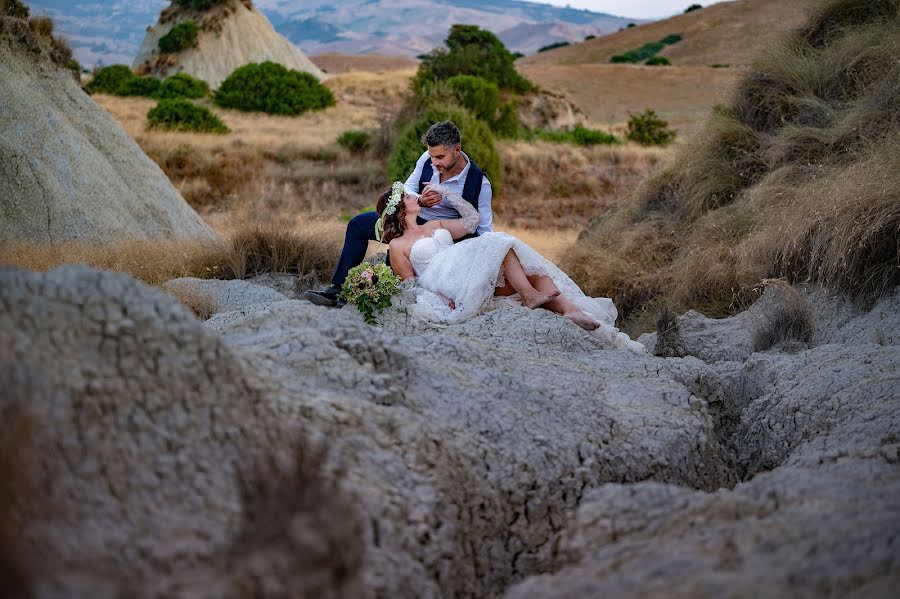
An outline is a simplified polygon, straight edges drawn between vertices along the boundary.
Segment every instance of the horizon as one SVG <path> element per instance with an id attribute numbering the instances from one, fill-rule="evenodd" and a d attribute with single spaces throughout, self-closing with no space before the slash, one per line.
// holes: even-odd
<path id="1" fill-rule="evenodd" d="M 588 10 L 593 12 L 609 14 L 615 16 L 627 18 L 652 19 L 664 19 L 684 12 L 687 7 L 693 4 L 700 4 L 705 7 L 730 0 L 715 0 L 704 2 L 694 2 L 679 0 L 643 0 L 636 2 L 623 2 L 619 0 L 523 0 L 529 2 L 541 4 L 547 4 L 558 7 Z M 629 11 L 627 13 L 621 12 L 615 7 L 621 6 Z"/>

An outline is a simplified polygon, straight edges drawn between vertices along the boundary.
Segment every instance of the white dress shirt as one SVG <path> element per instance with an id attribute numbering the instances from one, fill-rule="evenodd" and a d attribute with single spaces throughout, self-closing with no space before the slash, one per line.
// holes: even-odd
<path id="1" fill-rule="evenodd" d="M 483 177 L 478 202 L 478 210 L 480 217 L 480 221 L 476 231 L 479 235 L 483 233 L 492 231 L 492 212 L 491 208 L 492 190 L 490 183 L 486 174 Z M 467 155 L 463 153 L 468 163 L 459 174 L 441 182 L 438 170 L 434 168 L 430 182 L 447 186 L 457 194 L 462 195 L 471 161 Z M 423 207 L 419 216 L 425 220 L 455 219 L 459 217 L 459 213 L 443 198 L 441 203 L 429 208 Z M 404 184 L 406 191 L 417 194 L 419 193 L 419 183 L 424 165 L 429 157 L 427 150 L 417 161 L 415 168 Z"/>

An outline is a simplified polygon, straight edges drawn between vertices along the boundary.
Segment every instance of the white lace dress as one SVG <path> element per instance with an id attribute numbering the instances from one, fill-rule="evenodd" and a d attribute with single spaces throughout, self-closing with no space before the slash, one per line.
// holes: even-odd
<path id="1" fill-rule="evenodd" d="M 410 261 L 417 277 L 418 288 L 416 309 L 420 316 L 434 322 L 457 323 L 501 306 L 521 305 L 518 295 L 494 298 L 495 287 L 504 285 L 502 262 L 510 249 L 514 250 L 527 275 L 547 275 L 566 298 L 601 323 L 601 327 L 592 333 L 602 338 L 614 347 L 640 352 L 646 351 L 642 345 L 633 341 L 614 327 L 618 312 L 609 298 L 590 298 L 561 270 L 525 243 L 508 234 L 495 232 L 485 233 L 477 237 L 454 243 L 450 232 L 445 229 L 436 229 L 432 235 L 416 240 L 410 250 Z M 477 215 L 472 206 L 460 198 L 451 198 L 451 203 L 463 202 L 458 208 L 464 219 L 472 217 L 470 210 Z M 456 308 L 451 310 L 438 294 L 453 300 Z"/>

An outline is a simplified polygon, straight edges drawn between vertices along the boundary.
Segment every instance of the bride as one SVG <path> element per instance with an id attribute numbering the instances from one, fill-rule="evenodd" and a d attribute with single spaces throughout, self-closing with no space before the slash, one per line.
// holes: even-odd
<path id="1" fill-rule="evenodd" d="M 562 271 L 523 242 L 505 233 L 489 232 L 454 244 L 454 240 L 475 232 L 480 218 L 476 209 L 460 196 L 441 185 L 432 184 L 430 188 L 441 194 L 460 214 L 460 219 L 416 221 L 420 210 L 417 196 L 404 191 L 402 183 L 394 182 L 392 189 L 380 195 L 376 209 L 381 216 L 376 224 L 376 237 L 389 245 L 391 267 L 404 281 L 415 278 L 420 287 L 417 302 L 428 319 L 448 323 L 460 322 L 499 305 L 520 305 L 532 309 L 541 307 L 560 314 L 585 330 L 593 331 L 617 347 L 643 352 L 643 347 L 615 329 L 616 309 L 611 300 L 604 298 L 590 298 Z"/>

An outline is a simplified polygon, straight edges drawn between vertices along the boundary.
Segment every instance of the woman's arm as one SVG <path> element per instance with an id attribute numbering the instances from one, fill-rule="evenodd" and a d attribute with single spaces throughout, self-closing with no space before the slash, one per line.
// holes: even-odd
<path id="1" fill-rule="evenodd" d="M 475 232 L 479 224 L 481 218 L 479 213 L 471 204 L 456 193 L 451 192 L 442 186 L 432 186 L 442 193 L 443 197 L 447 199 L 451 206 L 458 211 L 460 215 L 460 219 L 449 219 L 439 221 L 441 227 L 446 229 L 450 232 L 452 237 L 456 239 Z"/>
<path id="2" fill-rule="evenodd" d="M 402 280 L 407 280 L 415 277 L 415 273 L 408 256 L 405 251 L 406 247 L 395 239 L 389 243 L 391 267 L 394 271 Z"/>

